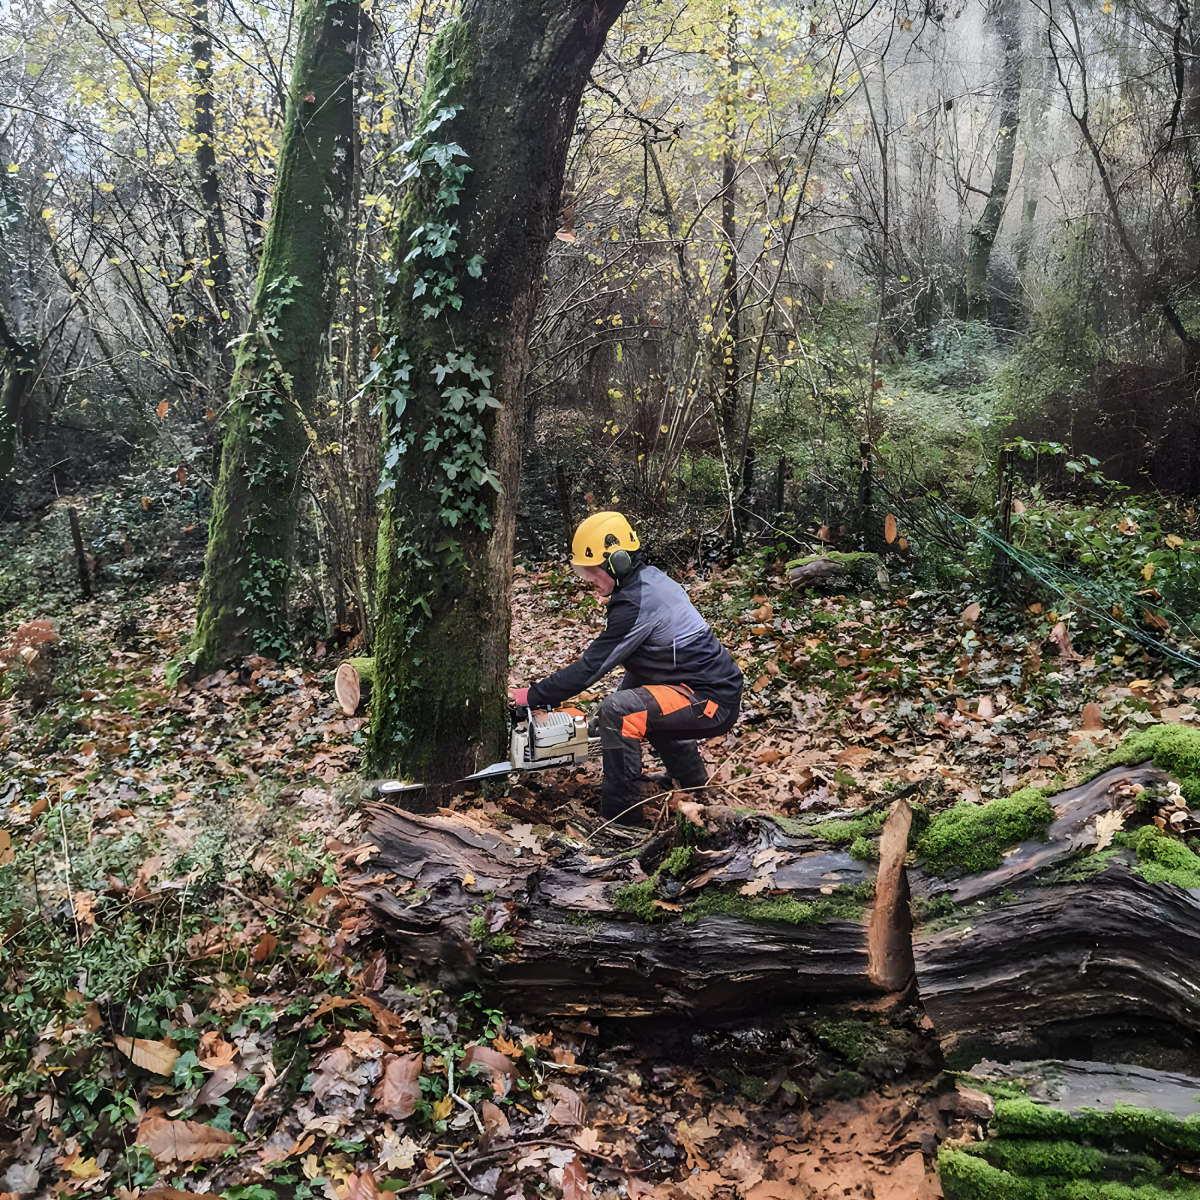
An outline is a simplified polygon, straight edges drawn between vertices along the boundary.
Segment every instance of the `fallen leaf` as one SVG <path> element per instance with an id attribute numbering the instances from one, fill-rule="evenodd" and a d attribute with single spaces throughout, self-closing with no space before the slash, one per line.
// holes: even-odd
<path id="1" fill-rule="evenodd" d="M 1102 710 L 1096 702 L 1088 702 L 1083 706 L 1081 728 L 1085 731 L 1100 731 L 1105 729 L 1105 722 Z"/>
<path id="2" fill-rule="evenodd" d="M 444 1121 L 449 1117 L 453 1107 L 453 1102 L 449 1096 L 444 1096 L 433 1102 L 431 1106 L 432 1115 L 435 1122 Z"/>
<path id="3" fill-rule="evenodd" d="M 965 625 L 974 625 L 980 618 L 982 609 L 978 602 L 974 602 L 964 609 L 960 615 L 960 622 Z"/>
<path id="4" fill-rule="evenodd" d="M 769 685 L 771 679 L 770 675 L 764 673 L 757 678 L 750 688 L 752 692 L 757 693 L 761 691 Z"/>
<path id="5" fill-rule="evenodd" d="M 163 1076 L 170 1076 L 173 1072 L 175 1063 L 180 1055 L 180 1051 L 163 1041 L 143 1039 L 133 1039 L 119 1035 L 113 1035 L 113 1042 L 117 1049 L 132 1060 L 134 1064 L 144 1069 Z"/>
<path id="6" fill-rule="evenodd" d="M 168 411 L 168 402 L 165 400 L 161 400 L 156 409 L 159 419 L 164 419 Z"/>
<path id="7" fill-rule="evenodd" d="M 757 895 L 767 888 L 770 884 L 770 876 L 764 876 L 755 879 L 745 884 L 738 889 L 739 894 L 748 896 Z"/>
<path id="8" fill-rule="evenodd" d="M 253 962 L 259 964 L 265 961 L 278 945 L 278 939 L 269 931 L 264 933 L 251 951 L 250 955 Z"/>
<path id="9" fill-rule="evenodd" d="M 154 1108 L 144 1117 L 139 1125 L 135 1141 L 149 1151 L 160 1169 L 173 1163 L 200 1162 L 220 1158 L 229 1147 L 237 1144 L 237 1135 L 195 1121 L 183 1120 L 169 1120 L 161 1109 Z"/>
<path id="10" fill-rule="evenodd" d="M 11 864 L 15 861 L 15 854 L 11 847 L 11 837 L 9 833 L 5 831 L 0 831 L 0 866 Z"/>
<path id="11" fill-rule="evenodd" d="M 885 516 L 884 529 L 884 533 L 885 539 L 888 544 L 894 543 L 897 538 L 897 524 L 895 516 L 890 512 Z"/>
<path id="12" fill-rule="evenodd" d="M 563 1168 L 563 1175 L 562 1192 L 563 1200 L 587 1200 L 590 1194 L 590 1190 L 588 1186 L 586 1171 L 579 1156 L 575 1154 Z"/>
<path id="13" fill-rule="evenodd" d="M 1123 827 L 1126 816 L 1120 811 L 1112 811 L 1107 813 L 1102 813 L 1097 816 L 1095 824 L 1097 836 L 1096 852 L 1104 850 L 1112 843 L 1115 832 Z"/>
<path id="14" fill-rule="evenodd" d="M 582 1126 L 584 1122 L 584 1104 L 581 1096 L 572 1089 L 553 1081 L 547 1088 L 548 1095 L 556 1101 L 549 1114 L 550 1123 L 563 1126 Z"/>
<path id="15" fill-rule="evenodd" d="M 194 1193 L 163 1185 L 157 1185 L 150 1191 L 141 1194 L 141 1200 L 224 1200 L 221 1196 L 211 1193 Z"/>
<path id="16" fill-rule="evenodd" d="M 1060 657 L 1066 659 L 1076 659 L 1080 657 L 1073 649 L 1069 632 L 1064 622 L 1059 621 L 1051 631 L 1048 640 L 1055 649 Z"/>
<path id="17" fill-rule="evenodd" d="M 504 1112 L 499 1106 L 488 1100 L 483 1100 L 481 1107 L 481 1114 L 486 1131 L 492 1136 L 507 1137 L 511 1132 L 511 1126 Z"/>
<path id="18" fill-rule="evenodd" d="M 840 751 L 833 756 L 835 761 L 852 769 L 859 769 L 872 759 L 874 752 L 867 747 L 851 746 Z"/>
<path id="19" fill-rule="evenodd" d="M 197 1056 L 201 1065 L 212 1069 L 229 1064 L 237 1054 L 236 1047 L 225 1041 L 221 1033 L 215 1030 L 211 1030 L 202 1035 L 197 1050 Z"/>
<path id="20" fill-rule="evenodd" d="M 372 1171 L 366 1169 L 348 1177 L 343 1184 L 336 1188 L 335 1193 L 338 1200 L 365 1200 L 372 1197 L 380 1197 L 384 1195 L 379 1188 Z"/>
<path id="21" fill-rule="evenodd" d="M 412 1168 L 422 1148 L 414 1139 L 407 1135 L 401 1139 L 387 1126 L 378 1146 L 380 1168 L 390 1173 L 399 1170 L 408 1170 Z"/>
<path id="22" fill-rule="evenodd" d="M 176 476 L 178 482 L 181 488 L 186 484 L 188 477 L 188 473 L 186 465 L 181 464 L 177 469 Z"/>
<path id="23" fill-rule="evenodd" d="M 493 1088 L 495 1095 L 505 1095 L 511 1085 L 517 1078 L 517 1068 L 511 1059 L 490 1047 L 476 1044 L 468 1047 L 462 1061 L 462 1070 L 466 1070 L 473 1066 L 481 1066 L 491 1071 Z"/>
<path id="24" fill-rule="evenodd" d="M 402 1120 L 412 1115 L 421 1096 L 419 1080 L 423 1063 L 423 1054 L 417 1053 L 385 1058 L 383 1074 L 371 1095 L 377 1110 L 397 1120 Z"/>

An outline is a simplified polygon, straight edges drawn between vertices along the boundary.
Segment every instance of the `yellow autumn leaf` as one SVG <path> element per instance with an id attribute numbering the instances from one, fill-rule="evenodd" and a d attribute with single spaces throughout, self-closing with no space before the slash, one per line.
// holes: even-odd
<path id="1" fill-rule="evenodd" d="M 46 220 L 50 220 L 53 216 L 54 209 L 50 208 L 45 208 L 41 214 L 42 218 Z"/>
<path id="2" fill-rule="evenodd" d="M 1175 549 L 1185 544 L 1183 539 L 1177 535 L 1172 534 L 1167 536 L 1166 541 L 1168 548 Z"/>
<path id="3" fill-rule="evenodd" d="M 464 875 L 462 882 L 464 887 L 471 887 L 475 885 L 475 877 L 469 872 Z"/>
<path id="4" fill-rule="evenodd" d="M 102 192 L 111 193 L 114 189 L 115 185 L 111 183 L 103 182 L 98 185 L 98 189 Z"/>
<path id="5" fill-rule="evenodd" d="M 453 1107 L 453 1102 L 449 1096 L 445 1096 L 435 1101 L 432 1105 L 432 1113 L 434 1121 L 443 1121 L 447 1119 Z"/>
<path id="6" fill-rule="evenodd" d="M 17 173 L 19 170 L 19 164 L 15 163 L 9 163 L 7 169 L 9 173 Z"/>
<path id="7" fill-rule="evenodd" d="M 1144 566 L 1141 573 L 1144 580 L 1149 582 L 1155 571 L 1155 564 L 1147 562 Z"/>
<path id="8" fill-rule="evenodd" d="M 97 1160 L 94 1158 L 80 1159 L 66 1165 L 65 1169 L 76 1178 L 84 1179 L 95 1178 L 103 1173 L 97 1164 Z"/>

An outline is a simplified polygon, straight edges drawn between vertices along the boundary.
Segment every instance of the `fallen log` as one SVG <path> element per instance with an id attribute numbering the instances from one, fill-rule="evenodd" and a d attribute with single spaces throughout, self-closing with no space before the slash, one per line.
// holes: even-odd
<path id="1" fill-rule="evenodd" d="M 484 984 L 519 1011 L 572 1016 L 681 1016 L 721 1023 L 866 1000 L 904 989 L 912 977 L 950 1065 L 968 1065 L 984 1055 L 1106 1058 L 1104 1040 L 1116 1035 L 1187 1045 L 1200 1036 L 1200 858 L 1184 842 L 1200 824 L 1162 764 L 1175 767 L 1186 794 L 1197 795 L 1197 774 L 1181 768 L 1185 749 L 1200 770 L 1200 732 L 1165 730 L 1154 762 L 1119 766 L 1052 798 L 1030 788 L 986 805 L 963 803 L 913 827 L 913 811 L 901 799 L 886 813 L 860 810 L 808 825 L 782 817 L 704 809 L 705 830 L 682 824 L 642 844 L 607 853 L 550 828 L 465 811 L 425 817 L 378 804 L 372 807 L 368 839 L 378 848 L 359 885 L 402 961 L 447 985 Z"/>
<path id="2" fill-rule="evenodd" d="M 946 1200 L 993 1200 L 997 1197 L 1040 1197 L 1044 1200 L 1132 1200 L 1154 1197 L 1194 1197 L 1200 1146 L 1200 1079 L 1123 1064 L 1069 1060 L 1014 1063 L 980 1062 L 963 1080 L 975 1086 L 958 1091 L 985 1101 L 955 1127 L 956 1136 L 942 1143 L 938 1157 L 939 1174 Z M 951 1097 L 953 1107 L 960 1112 L 964 1106 Z"/>
<path id="3" fill-rule="evenodd" d="M 696 845 L 661 836 L 623 853 L 600 854 L 544 827 L 542 839 L 528 824 L 501 829 L 469 814 L 423 816 L 373 804 L 368 838 L 377 848 L 358 893 L 379 915 L 401 960 L 449 985 L 481 982 L 525 1012 L 573 1016 L 642 1017 L 675 1013 L 715 1023 L 855 999 L 868 1000 L 906 987 L 912 973 L 907 886 L 903 866 L 912 812 L 903 800 L 896 803 L 881 835 L 879 863 L 857 859 L 795 822 L 718 810 L 713 837 L 695 826 L 678 826 Z"/>
<path id="4" fill-rule="evenodd" d="M 1105 1039 L 1142 1030 L 1200 1033 L 1200 980 L 1194 965 L 1200 956 L 1200 890 L 1180 886 L 1144 864 L 1144 847 L 1108 845 L 1131 799 L 1167 791 L 1171 777 L 1152 764 L 1114 768 L 1053 798 L 1053 817 L 1043 839 L 1028 839 L 1010 852 L 999 867 L 958 877 L 942 877 L 920 870 L 909 872 L 921 919 L 912 941 L 919 993 L 950 1063 L 967 1063 L 986 1053 L 1035 1058 L 1070 1043 L 1081 1053 L 1102 1053 Z M 1147 826 L 1151 838 L 1166 843 L 1169 839 Z M 1168 848 L 1195 857 L 1177 841 Z"/>

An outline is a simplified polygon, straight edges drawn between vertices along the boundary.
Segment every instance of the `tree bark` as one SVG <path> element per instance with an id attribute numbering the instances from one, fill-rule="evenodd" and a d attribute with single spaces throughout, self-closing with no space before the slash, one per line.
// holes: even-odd
<path id="1" fill-rule="evenodd" d="M 991 188 L 979 220 L 970 231 L 970 244 L 966 272 L 967 311 L 970 318 L 986 318 L 988 314 L 987 274 L 991 252 L 998 234 L 1011 180 L 1016 138 L 1020 116 L 1021 70 L 1022 62 L 1018 16 L 1014 0 L 993 0 L 993 15 L 1003 54 L 1000 83 L 999 124 Z"/>
<path id="2" fill-rule="evenodd" d="M 4 370 L 0 382 L 0 481 L 6 480 L 14 468 L 21 434 L 23 417 L 38 373 L 37 369 L 40 350 L 36 343 L 24 342 L 10 330 L 2 314 L 0 314 L 0 366 Z"/>
<path id="3" fill-rule="evenodd" d="M 226 251 L 226 233 L 223 207 L 221 203 L 215 141 L 216 132 L 212 83 L 212 46 L 208 0 L 192 0 L 191 15 L 193 33 L 191 51 L 196 83 L 193 132 L 197 140 L 196 161 L 200 183 L 200 204 L 203 214 L 203 278 L 211 278 L 217 316 L 212 332 L 213 347 L 220 367 L 218 386 L 228 386 L 232 372 L 232 363 L 228 344 L 228 325 L 234 305 L 230 268 Z"/>
<path id="4" fill-rule="evenodd" d="M 500 754 L 506 733 L 509 603 L 528 338 L 540 289 L 545 248 L 557 227 L 566 154 L 584 82 L 625 0 L 467 0 L 460 17 L 441 32 L 429 55 L 417 154 L 443 155 L 444 170 L 429 158 L 406 195 L 394 248 L 395 272 L 380 373 L 375 381 L 384 417 L 385 469 L 377 578 L 376 681 L 369 752 L 370 770 L 435 782 L 457 779 Z M 469 171 L 459 186 L 448 183 L 460 158 Z M 443 242 L 429 231 L 450 227 Z M 449 108 L 449 118 L 429 128 Z"/>
<path id="5" fill-rule="evenodd" d="M 348 0 L 305 0 L 270 222 L 247 332 L 240 337 L 197 616 L 193 661 L 202 673 L 253 648 L 278 657 L 288 649 L 287 599 L 300 498 L 300 470 L 312 436 L 309 422 L 328 345 L 328 332 L 336 285 L 336 267 L 346 239 L 346 215 L 352 188 L 355 78 L 369 35 L 369 24 L 359 5 Z"/>

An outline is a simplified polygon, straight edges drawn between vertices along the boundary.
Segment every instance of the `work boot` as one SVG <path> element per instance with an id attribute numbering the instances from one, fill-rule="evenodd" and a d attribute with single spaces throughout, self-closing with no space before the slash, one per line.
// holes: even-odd
<path id="1" fill-rule="evenodd" d="M 708 772 L 696 741 L 670 741 L 656 745 L 654 749 L 666 768 L 669 775 L 682 789 L 691 790 L 703 788 L 708 783 Z"/>

